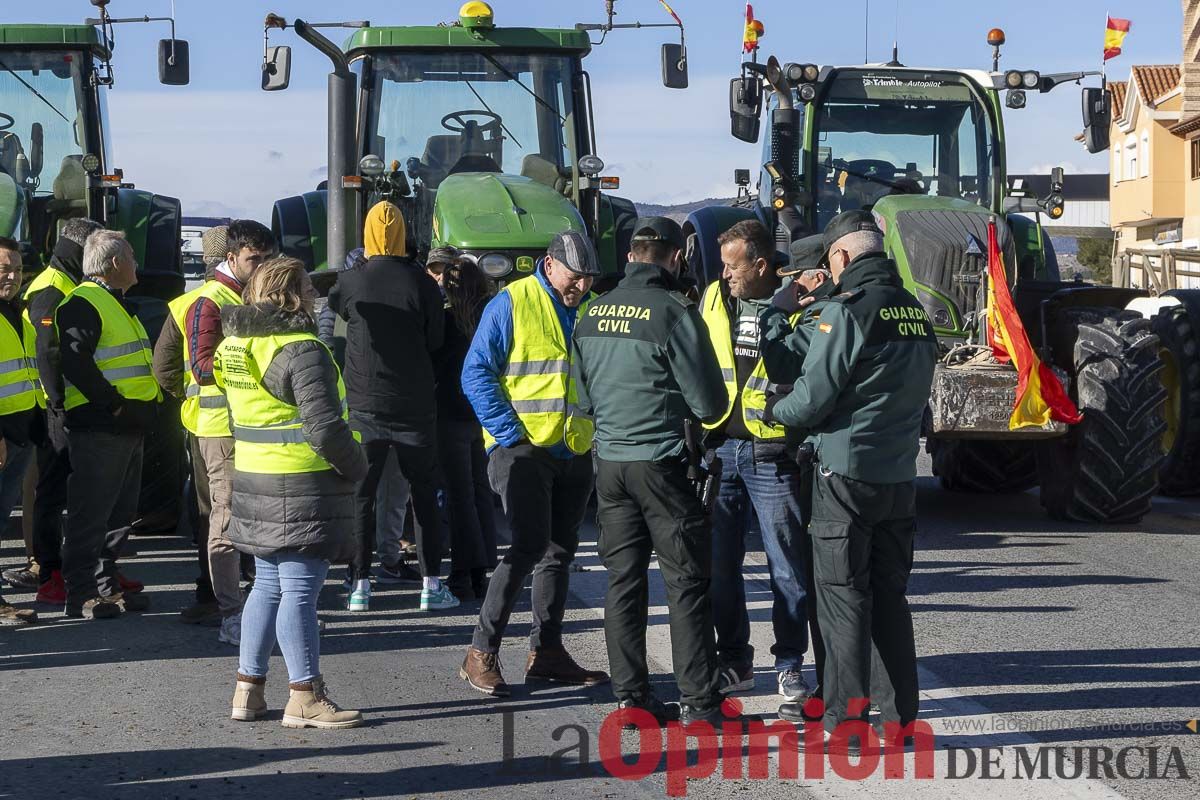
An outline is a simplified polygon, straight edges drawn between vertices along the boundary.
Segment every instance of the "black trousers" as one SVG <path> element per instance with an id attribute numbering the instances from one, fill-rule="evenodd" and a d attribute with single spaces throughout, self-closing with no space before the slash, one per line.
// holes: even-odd
<path id="1" fill-rule="evenodd" d="M 491 569 L 497 564 L 495 509 L 487 472 L 488 457 L 484 449 L 482 430 L 477 422 L 440 417 L 438 421 L 439 451 L 451 548 L 451 575 L 469 574 L 472 569 Z"/>
<path id="2" fill-rule="evenodd" d="M 208 555 L 208 540 L 211 499 L 207 469 L 196 436 L 188 434 L 187 438 L 189 449 L 195 515 L 192 520 L 193 537 L 198 549 L 198 558 L 199 576 L 196 582 L 196 603 L 212 603 L 217 601 L 212 586 Z"/>
<path id="3" fill-rule="evenodd" d="M 362 444 L 368 465 L 367 475 L 359 486 L 356 502 L 357 517 L 356 536 L 357 548 L 350 566 L 352 580 L 369 578 L 376 537 L 376 496 L 389 451 L 395 450 L 400 471 L 409 484 L 415 519 L 418 564 L 422 577 L 440 576 L 444 542 L 443 523 L 438 502 L 438 470 L 437 447 L 430 445 L 410 445 L 387 439 L 373 439 Z"/>
<path id="4" fill-rule="evenodd" d="M 599 551 L 609 575 L 604 624 L 606 642 L 614 692 L 618 700 L 643 698 L 650 690 L 646 653 L 646 633 L 648 621 L 648 572 L 652 551 L 656 553 L 667 593 L 673 666 L 683 702 L 697 709 L 710 709 L 719 703 L 715 634 L 709 591 L 712 569 L 712 535 L 710 522 L 686 477 L 687 465 L 683 459 L 667 459 L 662 461 L 612 462 L 596 458 L 599 532 Z"/>
<path id="5" fill-rule="evenodd" d="M 69 434 L 72 470 L 68 483 L 68 517 L 63 549 L 63 572 L 69 604 L 80 604 L 97 595 L 109 596 L 119 591 L 116 563 L 137 513 L 141 482 L 143 439 L 142 434 L 93 431 L 74 431 Z"/>
<path id="6" fill-rule="evenodd" d="M 823 673 L 826 657 L 825 648 L 819 623 L 817 593 L 814 572 L 812 537 L 809 529 L 812 516 L 814 471 L 811 465 L 803 465 L 801 469 L 799 496 L 802 513 L 802 545 L 804 556 L 806 576 L 806 584 L 809 588 L 806 597 L 806 608 L 809 627 L 810 641 L 813 650 L 816 681 L 814 696 L 823 696 Z"/>
<path id="7" fill-rule="evenodd" d="M 867 697 L 879 705 L 882 721 L 906 724 L 916 718 L 918 707 L 917 667 L 911 614 L 905 594 L 912 566 L 915 523 L 915 489 L 913 483 L 870 484 L 818 469 L 813 483 L 813 515 L 811 527 L 819 617 L 827 653 L 823 673 L 826 730 L 832 731 L 843 719 L 867 719 L 868 706 L 853 714 L 848 713 L 849 702 Z M 877 663 L 885 674 L 872 675 L 872 642 L 877 650 Z"/>
<path id="8" fill-rule="evenodd" d="M 36 454 L 38 474 L 32 513 L 32 541 L 34 556 L 39 565 L 39 577 L 41 584 L 49 581 L 53 571 L 62 570 L 63 524 L 63 514 L 66 509 L 68 500 L 68 480 L 71 473 L 71 465 L 68 442 L 61 415 L 48 410 L 46 414 L 47 432 L 47 441 L 38 445 Z"/>
<path id="9" fill-rule="evenodd" d="M 561 459 L 530 443 L 508 448 L 496 446 L 489 455 L 488 473 L 493 490 L 500 496 L 511 535 L 511 546 L 492 574 L 471 645 L 485 652 L 497 653 L 514 606 L 527 576 L 532 572 L 532 601 L 533 623 L 530 636 L 530 649 L 561 647 L 562 627 L 569 587 L 569 565 L 577 550 L 579 533 L 594 482 L 591 459 L 587 455 Z"/>

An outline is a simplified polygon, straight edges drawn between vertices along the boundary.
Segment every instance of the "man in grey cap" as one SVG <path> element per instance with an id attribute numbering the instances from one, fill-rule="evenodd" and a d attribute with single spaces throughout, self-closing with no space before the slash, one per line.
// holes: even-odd
<path id="1" fill-rule="evenodd" d="M 500 496 L 513 541 L 510 548 L 492 575 L 471 644 L 458 674 L 476 690 L 492 696 L 507 696 L 510 691 L 500 671 L 498 654 L 503 634 L 526 578 L 533 573 L 530 648 L 525 670 L 526 680 L 542 680 L 577 685 L 592 685 L 608 681 L 607 673 L 581 668 L 562 646 L 562 626 L 568 593 L 569 569 L 578 544 L 578 533 L 594 483 L 591 459 L 592 421 L 577 410 L 575 388 L 569 374 L 569 344 L 579 311 L 600 268 L 592 243 L 581 231 L 557 233 L 534 274 L 509 283 L 485 308 L 462 367 L 462 388 L 484 430 L 484 443 L 489 453 L 488 476 L 493 490 Z"/>

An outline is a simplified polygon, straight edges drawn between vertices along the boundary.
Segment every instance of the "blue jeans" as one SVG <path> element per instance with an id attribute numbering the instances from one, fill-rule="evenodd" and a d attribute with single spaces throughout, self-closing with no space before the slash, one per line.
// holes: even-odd
<path id="1" fill-rule="evenodd" d="M 277 640 L 288 670 L 290 683 L 308 682 L 320 676 L 317 599 L 329 568 L 329 561 L 284 552 L 266 558 L 256 557 L 256 575 L 253 588 L 242 610 L 239 671 L 247 677 L 266 677 L 269 659 Z"/>
<path id="2" fill-rule="evenodd" d="M 8 440 L 7 444 L 7 459 L 5 464 L 0 470 L 0 539 L 7 528 L 11 512 L 21 499 L 23 481 L 30 459 L 35 449 L 30 445 L 17 445 Z"/>
<path id="3" fill-rule="evenodd" d="M 767 560 L 773 597 L 772 620 L 774 643 L 771 649 L 777 671 L 800 669 L 808 644 L 806 586 L 799 467 L 788 457 L 773 463 L 754 463 L 753 441 L 728 439 L 716 450 L 722 461 L 722 478 L 712 516 L 713 556 L 711 592 L 718 656 L 723 665 L 753 666 L 754 649 L 750 644 L 750 625 L 742 572 L 745 553 L 745 537 L 752 509 L 757 515 Z"/>

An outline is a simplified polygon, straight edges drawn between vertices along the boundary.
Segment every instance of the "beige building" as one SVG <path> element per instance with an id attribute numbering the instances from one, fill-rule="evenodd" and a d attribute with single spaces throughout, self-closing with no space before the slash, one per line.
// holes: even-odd
<path id="1" fill-rule="evenodd" d="M 1112 99 L 1112 123 L 1110 131 L 1110 192 L 1111 222 L 1114 233 L 1114 283 L 1162 291 L 1173 288 L 1200 288 L 1200 0 L 1183 0 L 1182 60 L 1180 65 L 1144 65 L 1132 67 L 1129 80 L 1108 84 Z"/>

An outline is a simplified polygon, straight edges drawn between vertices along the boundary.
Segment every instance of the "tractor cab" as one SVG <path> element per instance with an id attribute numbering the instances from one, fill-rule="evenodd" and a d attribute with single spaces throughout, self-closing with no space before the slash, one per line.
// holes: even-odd
<path id="1" fill-rule="evenodd" d="M 375 195 L 395 201 L 405 212 L 418 251 L 450 243 L 474 255 L 487 275 L 500 280 L 514 272 L 527 274 L 555 232 L 569 229 L 588 230 L 582 203 L 588 190 L 579 166 L 580 157 L 591 152 L 590 103 L 580 58 L 588 51 L 587 37 L 574 31 L 492 30 L 489 35 L 499 45 L 483 49 L 466 34 L 462 46 L 439 49 L 372 47 L 386 29 L 366 29 L 350 51 L 363 53 L 353 64 L 360 76 L 365 106 L 359 144 L 361 160 L 384 167 Z M 419 46 L 432 30 L 447 38 L 445 29 L 404 29 L 403 37 Z"/>
<path id="2" fill-rule="evenodd" d="M 40 265 L 49 257 L 61 221 L 83 215 L 103 219 L 104 207 L 95 176 L 101 175 L 110 160 L 103 134 L 107 117 L 103 98 L 92 80 L 98 59 L 106 55 L 92 26 L 21 25 L 0 27 L 0 142 L 0 234 L 21 241 L 28 266 Z"/>

